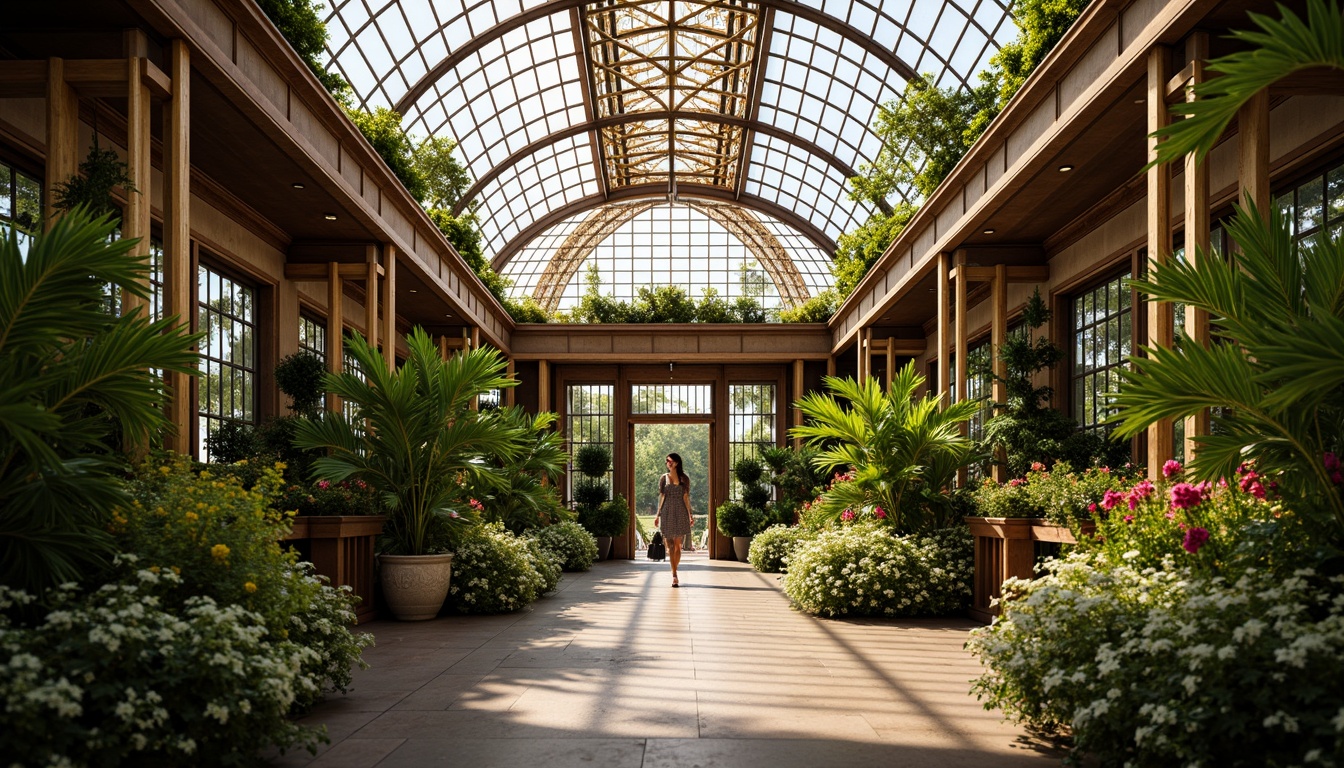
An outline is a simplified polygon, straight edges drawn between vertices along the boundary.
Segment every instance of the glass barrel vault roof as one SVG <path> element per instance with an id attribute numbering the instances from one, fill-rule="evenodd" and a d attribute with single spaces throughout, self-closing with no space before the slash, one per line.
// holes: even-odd
<path id="1" fill-rule="evenodd" d="M 998 0 L 753 0 L 335 0 L 328 21 L 330 65 L 346 77 L 363 107 L 394 107 L 411 135 L 446 135 L 458 140 L 457 154 L 476 182 L 460 205 L 476 204 L 488 260 L 515 281 L 514 294 L 538 295 L 544 306 L 566 306 L 582 287 L 586 263 L 613 264 L 614 250 L 597 257 L 599 246 L 633 227 L 674 235 L 650 239 L 665 258 L 680 258 L 701 234 L 717 227 L 749 252 L 726 261 L 755 261 L 775 284 L 769 294 L 789 307 L 831 283 L 824 266 L 839 235 L 863 223 L 874 210 L 847 197 L 846 181 L 876 156 L 881 142 L 871 129 L 881 104 L 898 98 L 909 78 L 929 72 L 941 87 L 969 84 L 1013 31 L 1006 4 Z M 729 282 L 710 283 L 731 296 L 739 282 L 734 268 L 721 267 Z M 625 281 L 601 266 L 605 280 Z M 701 280 L 682 284 L 695 295 Z"/>

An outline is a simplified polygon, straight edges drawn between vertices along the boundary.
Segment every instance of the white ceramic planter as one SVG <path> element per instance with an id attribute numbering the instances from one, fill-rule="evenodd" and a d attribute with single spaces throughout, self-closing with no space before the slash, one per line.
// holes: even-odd
<path id="1" fill-rule="evenodd" d="M 737 560 L 741 562 L 748 562 L 748 555 L 751 544 L 754 537 L 750 536 L 743 537 L 736 536 L 732 537 L 734 553 Z"/>
<path id="2" fill-rule="evenodd" d="M 433 619 L 438 615 L 447 596 L 451 579 L 453 554 L 403 556 L 383 555 L 379 557 L 380 572 L 384 596 L 393 615 L 399 620 L 412 621 Z"/>

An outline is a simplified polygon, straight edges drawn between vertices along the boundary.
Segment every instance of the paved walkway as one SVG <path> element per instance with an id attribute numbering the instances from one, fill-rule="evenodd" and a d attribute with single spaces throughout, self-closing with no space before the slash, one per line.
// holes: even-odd
<path id="1" fill-rule="evenodd" d="M 1050 766 L 1059 759 L 982 707 L 967 691 L 979 665 L 961 648 L 972 623 L 964 620 L 818 620 L 791 609 L 775 575 L 758 574 L 744 564 L 708 560 L 699 552 L 682 563 L 682 588 L 671 590 L 668 566 L 643 560 L 598 562 L 589 573 L 564 575 L 559 591 L 518 614 L 365 625 L 378 642 L 364 654 L 372 669 L 356 673 L 352 691 L 318 706 L 307 721 L 327 724 L 333 743 L 314 760 L 306 752 L 272 761 L 275 766 L 469 766 L 473 768 L 601 766 L 618 768 L 725 767 L 737 768 L 961 766 Z"/>

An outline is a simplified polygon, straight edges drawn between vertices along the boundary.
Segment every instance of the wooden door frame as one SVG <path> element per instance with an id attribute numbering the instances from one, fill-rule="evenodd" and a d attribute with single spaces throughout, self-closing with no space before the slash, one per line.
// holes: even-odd
<path id="1" fill-rule="evenodd" d="M 714 414 L 677 415 L 641 415 L 630 415 L 627 421 L 627 436 L 626 465 L 629 469 L 626 486 L 630 518 L 629 531 L 635 531 L 635 433 L 637 425 L 676 424 L 704 424 L 708 426 L 707 476 L 705 480 L 705 508 L 702 513 L 707 517 L 708 529 L 712 534 L 715 530 L 714 511 L 722 500 L 715 497 L 717 485 L 714 481 L 716 474 L 716 433 L 718 425 Z M 714 560 L 718 550 L 716 536 L 708 536 L 710 558 Z M 633 533 L 627 537 L 631 559 L 635 557 L 635 538 Z"/>

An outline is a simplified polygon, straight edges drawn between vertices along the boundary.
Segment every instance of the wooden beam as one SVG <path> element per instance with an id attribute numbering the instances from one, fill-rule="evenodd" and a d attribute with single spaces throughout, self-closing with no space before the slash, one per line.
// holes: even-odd
<path id="1" fill-rule="evenodd" d="M 1150 261 L 1165 263 L 1170 254 L 1171 223 L 1170 214 L 1170 173 L 1167 165 L 1155 165 L 1146 171 L 1147 195 L 1147 256 Z M 1147 101 L 1148 160 L 1154 161 L 1159 140 L 1151 137 L 1152 133 L 1166 126 L 1169 120 L 1166 102 L 1168 48 L 1155 45 L 1148 55 Z M 1171 457 L 1174 437 L 1172 420 L 1161 419 L 1149 426 L 1147 432 L 1147 472 L 1150 479 L 1158 479 L 1164 461 Z M 1154 347 L 1171 347 L 1173 342 L 1173 310 L 1170 303 L 1147 300 L 1147 344 Z"/>
<path id="2" fill-rule="evenodd" d="M 1238 180 L 1243 205 L 1252 204 L 1263 214 L 1267 215 L 1270 208 L 1269 157 L 1269 92 L 1263 89 L 1253 96 L 1238 112 L 1239 167 Z"/>
<path id="3" fill-rule="evenodd" d="M 366 271 L 365 280 L 365 298 L 364 302 L 365 314 L 365 336 L 371 348 L 377 349 L 379 337 L 379 277 L 378 250 L 376 246 L 370 246 L 368 260 L 365 266 Z"/>
<path id="4" fill-rule="evenodd" d="M 997 273 L 992 285 L 992 312 L 991 353 L 993 357 L 993 367 L 992 398 L 995 403 L 1004 403 L 1007 399 L 1006 386 L 1003 380 L 1006 375 L 1006 365 L 1000 358 L 1000 354 L 1007 337 L 1008 311 L 1007 292 L 1008 268 L 1001 264 L 995 267 Z M 993 466 L 993 476 L 996 481 L 1001 483 L 1007 480 L 1006 471 L 1001 450 L 996 450 L 995 462 Z"/>
<path id="5" fill-rule="evenodd" d="M 1201 257 L 1208 254 L 1210 243 L 1209 171 L 1207 162 L 1197 161 L 1197 153 L 1186 154 L 1184 173 L 1184 249 L 1187 262 L 1196 266 Z M 1193 88 L 1205 81 L 1204 63 L 1209 55 L 1209 41 L 1207 32 L 1196 30 L 1187 39 L 1186 54 L 1191 70 L 1190 88 L 1187 98 L 1190 102 L 1195 99 Z M 1207 311 L 1188 304 L 1185 310 L 1185 335 L 1188 340 L 1206 347 L 1210 341 L 1210 317 Z M 1208 409 L 1202 409 L 1199 413 L 1185 418 L 1184 455 L 1187 462 L 1194 457 L 1197 445 L 1192 438 L 1209 434 L 1210 417 Z"/>
<path id="6" fill-rule="evenodd" d="M 64 73 L 64 61 L 60 57 L 47 60 L 46 83 L 46 137 L 47 149 L 44 187 L 46 194 L 45 226 L 50 227 L 55 221 L 57 213 L 54 207 L 56 185 L 68 181 L 78 173 L 79 153 L 79 101 L 75 92 L 66 81 Z"/>
<path id="7" fill-rule="evenodd" d="M 339 375 L 344 369 L 343 363 L 344 307 L 343 281 L 340 272 L 340 264 L 333 262 L 328 265 L 328 312 L 327 335 L 327 353 L 328 371 Z M 342 407 L 340 397 L 329 390 L 327 394 L 327 407 L 331 412 L 340 411 Z"/>
<path id="8" fill-rule="evenodd" d="M 131 254 L 147 260 L 150 252 L 152 175 L 151 170 L 151 103 L 148 90 L 144 85 L 141 76 L 145 60 L 138 56 L 130 56 L 121 63 L 127 74 L 123 81 L 126 85 L 124 93 L 127 98 L 127 174 L 135 191 L 127 190 L 126 203 L 122 218 L 122 238 L 138 240 Z M 121 297 L 123 313 L 130 313 L 141 307 L 148 311 L 147 303 L 142 299 L 124 291 Z"/>
<path id="9" fill-rule="evenodd" d="M 382 311 L 382 328 L 380 335 L 383 341 L 388 372 L 394 372 L 396 368 L 396 277 L 397 270 L 396 257 L 396 246 L 389 243 L 383 246 Z"/>
<path id="10" fill-rule="evenodd" d="M 367 263 L 348 263 L 331 262 L 322 264 L 298 263 L 288 263 L 283 267 L 286 279 L 318 282 L 330 279 L 334 268 L 337 276 L 343 280 L 353 280 L 359 282 L 366 282 L 370 273 L 370 269 Z M 384 275 L 385 269 L 380 265 L 375 265 L 378 277 Z"/>
<path id="11" fill-rule="evenodd" d="M 1002 266 L 1006 268 L 1006 278 L 1008 283 L 1020 283 L 1039 284 L 1049 281 L 1050 270 L 1048 265 L 1013 266 L 1003 265 L 990 266 L 957 266 L 952 271 L 950 277 L 954 281 L 958 279 L 964 274 L 966 279 L 969 283 L 978 283 L 993 282 L 998 277 L 998 268 Z"/>
<path id="12" fill-rule="evenodd" d="M 923 354 L 927 349 L 927 341 L 923 339 L 882 338 L 871 340 L 871 346 L 873 353 L 886 353 L 891 352 L 898 356 L 912 357 Z"/>
<path id="13" fill-rule="evenodd" d="M 173 80 L 177 83 L 172 99 L 164 104 L 163 115 L 163 313 L 165 317 L 177 315 L 179 327 L 190 331 L 193 314 L 194 271 L 191 264 L 190 218 L 190 50 L 183 39 L 173 39 L 166 48 Z M 176 431 L 169 444 L 180 453 L 191 453 L 190 430 L 193 409 L 190 394 L 190 378 L 184 373 L 170 373 L 169 378 L 170 402 L 168 415 Z"/>
<path id="14" fill-rule="evenodd" d="M 950 404 L 950 353 L 950 304 L 949 285 L 952 257 L 950 253 L 944 252 L 939 254 L 939 262 L 935 274 L 937 305 L 937 322 L 936 335 L 938 347 L 938 372 L 937 387 L 944 404 Z"/>

